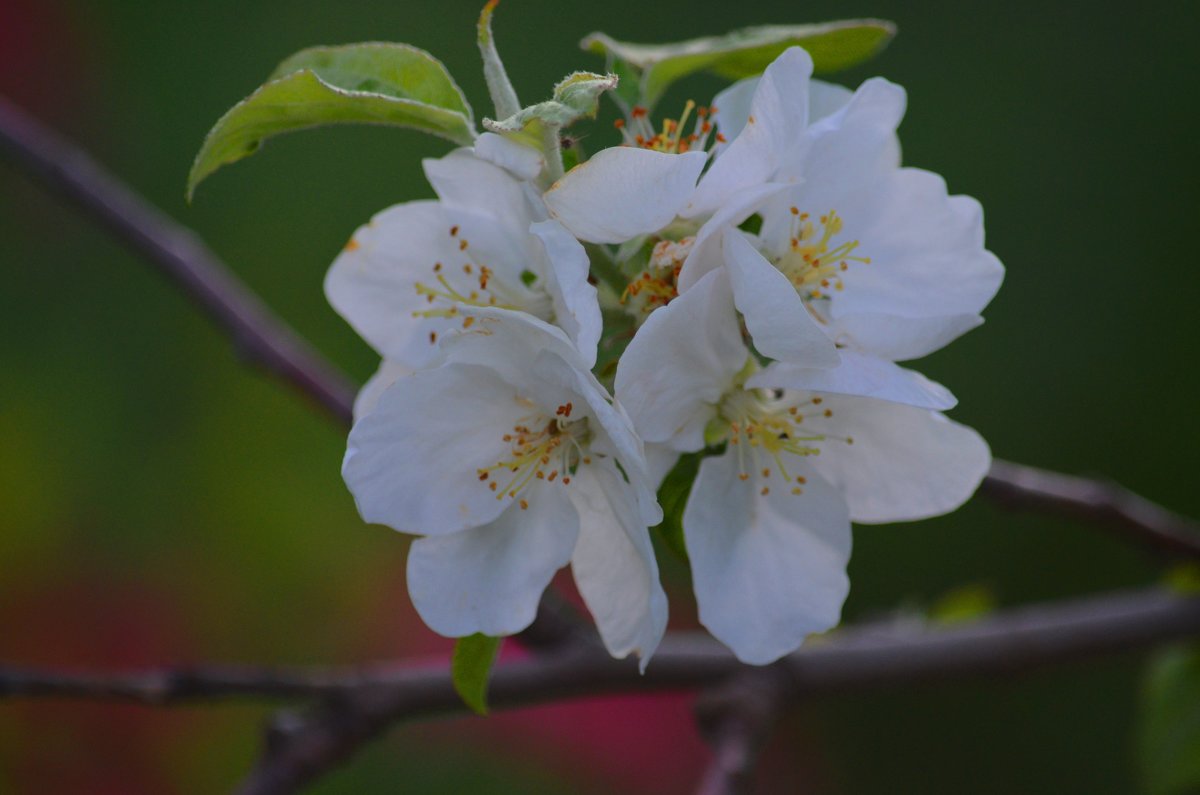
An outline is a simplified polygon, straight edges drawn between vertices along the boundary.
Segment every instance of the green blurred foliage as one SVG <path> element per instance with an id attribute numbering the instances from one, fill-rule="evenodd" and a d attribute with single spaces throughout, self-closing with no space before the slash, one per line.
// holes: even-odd
<path id="1" fill-rule="evenodd" d="M 404 537 L 360 522 L 338 474 L 345 433 L 306 403 L 245 367 L 185 298 L 73 211 L 0 162 L 0 249 L 6 280 L 0 296 L 0 658 L 62 666 L 159 664 L 177 661 L 348 662 L 450 649 L 420 625 L 404 593 Z M 1101 473 L 1189 515 L 1200 514 L 1200 423 L 1197 414 L 1197 111 L 1191 92 L 1200 64 L 1197 3 L 1156 2 L 1137 7 L 1038 3 L 763 1 L 755 4 L 507 1 L 495 17 L 495 35 L 522 101 L 542 101 L 566 73 L 603 66 L 575 46 L 592 29 L 629 41 L 679 40 L 750 25 L 872 16 L 895 20 L 901 32 L 880 58 L 837 77 L 849 85 L 880 73 L 909 89 L 910 109 L 901 130 L 906 162 L 944 174 L 952 190 L 979 197 L 987 211 L 989 244 L 1009 269 L 986 325 L 918 366 L 960 396 L 953 416 L 980 429 L 998 455 L 1070 472 Z M 320 287 L 325 269 L 354 229 L 389 203 L 430 196 L 419 162 L 448 148 L 413 131 L 343 127 L 274 139 L 254 159 L 212 177 L 189 208 L 183 198 L 187 170 L 209 126 L 289 54 L 312 45 L 390 39 L 422 46 L 444 61 L 480 116 L 491 114 L 474 44 L 477 2 L 170 2 L 9 0 L 0 11 L 0 88 L 70 135 L 172 216 L 195 228 L 279 312 L 359 380 L 373 372 L 375 356 L 327 306 Z M 821 699 L 790 718 L 765 761 L 769 791 L 973 793 L 1131 792 L 1137 784 L 1134 743 L 1139 657 L 1130 656 L 1024 678 Z M 404 730 L 317 791 L 559 791 L 690 792 L 700 763 L 685 709 L 648 739 L 586 711 L 568 730 L 538 734 L 545 711 L 498 718 L 509 743 L 501 758 L 483 721 Z M 954 515 L 923 523 L 857 529 L 848 620 L 880 614 L 907 600 L 926 602 L 966 582 L 987 582 L 1002 606 L 1144 583 L 1156 575 L 1151 561 L 1112 538 L 1075 524 L 1002 512 L 979 499 Z M 229 789 L 257 751 L 263 707 L 116 710 L 73 704 L 0 705 L 0 791 L 210 792 Z M 674 86 L 659 107 L 665 113 L 721 88 L 716 78 L 692 77 Z M 588 152 L 614 141 L 609 106 L 594 125 L 574 128 Z M 668 563 L 674 622 L 694 621 L 679 567 Z M 547 761 L 588 753 L 592 772 L 572 773 Z M 669 786 L 649 776 L 654 767 L 681 771 Z"/>
<path id="2" fill-rule="evenodd" d="M 1152 795 L 1193 795 L 1200 790 L 1200 644 L 1167 649 L 1156 656 L 1149 667 L 1143 686 L 1139 749 L 1141 770 L 1146 791 Z"/>

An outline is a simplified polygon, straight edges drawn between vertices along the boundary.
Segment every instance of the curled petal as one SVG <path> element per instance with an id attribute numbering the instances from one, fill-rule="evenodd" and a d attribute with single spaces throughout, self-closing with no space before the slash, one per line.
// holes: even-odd
<path id="1" fill-rule="evenodd" d="M 572 568 L 578 588 L 595 620 L 606 647 L 612 656 L 622 658 L 632 653 L 638 656 L 643 671 L 664 633 L 667 620 L 667 600 L 659 582 L 659 575 L 647 527 L 640 518 L 636 497 L 612 464 L 597 462 L 578 469 L 568 492 L 579 512 L 580 532 L 572 558 Z"/>
<path id="2" fill-rule="evenodd" d="M 802 48 L 792 47 L 781 54 L 765 71 L 756 86 L 745 126 L 737 137 L 722 152 L 700 182 L 683 213 L 687 217 L 710 214 L 722 205 L 727 197 L 749 186 L 775 180 L 781 163 L 789 150 L 801 142 L 808 115 L 808 81 L 812 71 L 812 59 Z"/>
<path id="3" fill-rule="evenodd" d="M 834 344 L 811 316 L 791 282 L 762 256 L 741 234 L 725 234 L 724 253 L 737 308 L 743 315 L 756 349 L 765 356 L 782 361 L 791 361 L 811 367 L 832 367 L 838 365 L 839 357 Z"/>
<path id="4" fill-rule="evenodd" d="M 824 369 L 802 367 L 791 363 L 775 362 L 746 381 L 749 387 L 800 390 L 868 397 L 931 409 L 944 410 L 951 408 L 957 403 L 956 398 L 943 386 L 914 371 L 903 368 L 889 361 L 850 350 L 841 350 L 841 365 Z"/>
<path id="5" fill-rule="evenodd" d="M 533 224 L 530 231 L 541 240 L 549 263 L 545 287 L 553 305 L 556 325 L 562 328 L 576 345 L 586 367 L 590 369 L 595 364 L 598 344 L 602 329 L 602 320 L 596 288 L 588 282 L 590 264 L 586 251 L 561 225 L 552 220 Z"/>

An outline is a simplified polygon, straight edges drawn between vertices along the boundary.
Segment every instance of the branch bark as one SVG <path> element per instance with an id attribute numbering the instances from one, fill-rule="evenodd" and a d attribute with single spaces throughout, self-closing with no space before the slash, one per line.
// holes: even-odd
<path id="1" fill-rule="evenodd" d="M 1064 474 L 996 459 L 980 491 L 1002 504 L 1016 509 L 1031 510 L 1083 520 L 1105 527 L 1134 543 L 1173 557 L 1200 560 L 1200 524 L 1171 511 L 1114 483 Z"/>
<path id="2" fill-rule="evenodd" d="M 4 98 L 0 96 L 0 149 L 50 188 L 65 197 L 141 255 L 192 299 L 211 320 L 231 337 L 239 353 L 290 384 L 347 425 L 351 422 L 355 386 L 271 311 L 192 232 L 153 207 L 76 146 L 62 138 Z"/>

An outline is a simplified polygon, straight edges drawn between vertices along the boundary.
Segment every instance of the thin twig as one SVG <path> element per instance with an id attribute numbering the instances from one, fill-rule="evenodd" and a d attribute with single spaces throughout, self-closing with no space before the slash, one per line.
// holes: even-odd
<path id="1" fill-rule="evenodd" d="M 1200 634 L 1200 601 L 1151 590 L 1017 609 L 959 629 L 919 631 L 875 627 L 841 630 L 833 640 L 810 643 L 777 666 L 789 676 L 792 695 L 880 687 L 965 676 L 1003 673 Z M 687 634 L 667 636 L 643 676 L 630 661 L 614 661 L 601 651 L 574 647 L 495 669 L 488 697 L 493 708 L 516 707 L 602 693 L 678 690 L 711 685 L 746 669 L 710 637 Z M 242 795 L 280 795 L 297 792 L 397 721 L 465 712 L 447 674 L 417 686 L 367 688 L 326 703 L 315 714 L 298 720 L 237 791 Z"/>
<path id="2" fill-rule="evenodd" d="M 244 356 L 289 383 L 348 425 L 351 420 L 355 389 L 350 381 L 276 316 L 194 234 L 145 201 L 86 154 L 4 98 L 0 96 L 0 149 L 104 226 L 150 262 L 182 290 L 229 336 Z"/>
<path id="3" fill-rule="evenodd" d="M 712 747 L 713 757 L 697 788 L 697 795 L 742 795 L 750 790 L 754 764 L 782 711 L 792 699 L 793 683 L 787 673 L 786 664 L 746 670 L 731 677 L 725 682 L 700 694 L 695 709 L 699 729 Z"/>
<path id="4" fill-rule="evenodd" d="M 1002 504 L 1016 509 L 1033 510 L 1080 519 L 1111 529 L 1130 541 L 1172 556 L 1200 560 L 1200 524 L 1175 513 L 1114 483 L 1064 474 L 996 459 L 980 491 Z"/>

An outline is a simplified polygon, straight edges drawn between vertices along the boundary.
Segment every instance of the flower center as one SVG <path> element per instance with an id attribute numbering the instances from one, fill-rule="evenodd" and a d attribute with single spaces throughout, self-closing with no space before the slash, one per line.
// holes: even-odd
<path id="1" fill-rule="evenodd" d="M 843 230 L 843 219 L 833 210 L 819 217 L 820 233 L 808 214 L 794 206 L 789 209 L 792 215 L 788 249 L 775 260 L 775 265 L 792 283 L 805 301 L 826 300 L 832 298 L 830 290 L 841 291 L 845 287 L 841 274 L 849 269 L 851 262 L 870 264 L 870 257 L 854 256 L 860 241 L 846 241 L 836 244 L 834 240 Z"/>
<path id="2" fill-rule="evenodd" d="M 717 111 L 715 107 L 697 106 L 694 101 L 688 99 L 678 119 L 663 118 L 661 131 L 655 131 L 648 118 L 647 108 L 634 105 L 627 119 L 619 119 L 614 123 L 616 128 L 621 131 L 625 144 L 667 153 L 683 153 L 688 151 L 705 149 L 714 127 L 709 117 Z M 684 135 L 685 126 L 693 110 L 697 113 L 693 123 L 692 133 Z M 724 137 L 718 132 L 715 138 L 716 142 L 724 142 Z"/>
<path id="3" fill-rule="evenodd" d="M 414 286 L 418 295 L 423 296 L 431 308 L 412 312 L 414 317 L 435 318 L 451 318 L 459 316 L 459 306 L 495 307 L 523 311 L 548 321 L 553 321 L 552 303 L 543 290 L 532 291 L 524 286 L 520 288 L 498 279 L 492 269 L 477 259 L 467 239 L 459 236 L 459 228 L 456 224 L 449 229 L 450 236 L 458 241 L 458 249 L 465 260 L 457 270 L 437 261 L 432 267 L 433 283 L 416 282 Z M 476 320 L 469 315 L 462 318 L 463 328 L 469 328 Z M 528 283 L 529 288 L 536 286 L 536 276 L 527 271 L 532 277 Z M 437 342 L 436 332 L 430 332 L 430 344 Z"/>
<path id="4" fill-rule="evenodd" d="M 646 269 L 630 281 L 620 300 L 634 316 L 640 319 L 660 306 L 664 306 L 678 296 L 677 282 L 679 274 L 694 242 L 694 237 L 686 237 L 678 241 L 660 240 L 653 246 Z"/>
<path id="5" fill-rule="evenodd" d="M 586 417 L 572 420 L 573 404 L 569 402 L 557 407 L 553 419 L 539 410 L 517 420 L 511 432 L 504 434 L 502 440 L 509 445 L 508 456 L 487 467 L 478 469 L 478 479 L 494 492 L 498 501 L 506 498 L 515 499 L 536 479 L 568 485 L 579 463 L 589 464 L 591 459 L 585 455 L 585 448 L 591 438 Z M 525 499 L 519 499 L 520 507 L 525 510 L 529 506 Z M 521 401 L 533 408 L 532 403 Z"/>
<path id="6" fill-rule="evenodd" d="M 789 474 L 787 466 L 788 457 L 819 455 L 823 444 L 831 442 L 854 444 L 853 437 L 836 435 L 827 431 L 835 414 L 823 397 L 793 392 L 774 392 L 739 389 L 726 397 L 718 408 L 718 420 L 728 428 L 726 437 L 729 445 L 736 448 L 739 465 L 739 478 L 745 482 L 756 470 L 766 482 L 760 491 L 763 496 L 769 494 L 772 479 L 778 474 L 782 487 L 789 488 L 792 495 L 802 495 L 806 478 Z"/>

